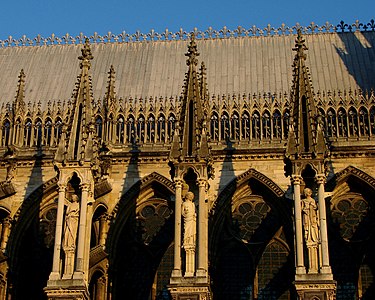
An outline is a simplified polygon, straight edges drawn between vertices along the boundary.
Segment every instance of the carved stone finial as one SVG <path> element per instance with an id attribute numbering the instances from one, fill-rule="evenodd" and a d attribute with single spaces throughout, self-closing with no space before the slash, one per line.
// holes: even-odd
<path id="1" fill-rule="evenodd" d="M 91 63 L 90 62 L 93 58 L 93 56 L 91 52 L 90 43 L 88 38 L 86 38 L 85 41 L 83 48 L 81 50 L 82 55 L 77 58 L 82 61 L 80 65 L 81 70 L 84 66 L 86 66 L 89 68 L 91 67 Z"/>
<path id="2" fill-rule="evenodd" d="M 295 46 L 292 50 L 297 52 L 297 57 L 302 58 L 305 60 L 306 58 L 306 54 L 303 52 L 307 50 L 309 50 L 308 49 L 305 43 L 305 39 L 303 38 L 301 29 L 299 27 L 297 30 L 297 37 L 295 41 Z"/>
<path id="3" fill-rule="evenodd" d="M 185 55 L 189 58 L 187 60 L 187 64 L 188 66 L 192 65 L 197 66 L 198 60 L 197 61 L 197 56 L 199 56 L 199 54 L 197 50 L 197 46 L 194 33 L 191 34 L 191 39 L 188 47 L 188 51 Z"/>

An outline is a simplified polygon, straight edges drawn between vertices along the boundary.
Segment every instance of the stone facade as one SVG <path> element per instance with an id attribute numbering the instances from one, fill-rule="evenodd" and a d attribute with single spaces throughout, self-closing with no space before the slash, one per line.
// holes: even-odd
<path id="1" fill-rule="evenodd" d="M 19 73 L 18 82 L 13 86 L 14 100 L 1 98 L 0 125 L 0 299 L 197 299 L 201 300 L 256 299 L 372 299 L 375 294 L 373 276 L 375 269 L 375 213 L 375 94 L 375 36 L 371 21 L 366 28 L 357 24 L 354 31 L 345 32 L 345 24 L 341 24 L 342 32 L 312 32 L 296 27 L 287 33 L 254 37 L 243 36 L 202 39 L 195 31 L 185 40 L 92 43 L 87 39 L 78 45 L 37 45 L 0 48 L 2 66 L 19 64 L 18 54 L 35 52 Z M 130 55 L 149 46 L 155 47 L 154 55 L 143 49 L 145 64 L 156 67 L 144 78 L 139 74 L 131 80 L 125 78 L 124 69 L 130 66 L 135 73 L 145 67 L 115 56 L 118 50 Z M 77 77 L 75 85 L 68 86 L 74 67 L 57 68 L 65 52 L 72 56 L 72 48 L 81 50 L 74 62 Z M 52 98 L 28 103 L 39 91 L 27 87 L 43 80 L 45 87 L 39 86 L 40 95 L 63 95 L 67 89 L 73 92 L 70 100 Z M 270 91 L 254 90 L 256 74 L 265 76 L 267 67 L 272 69 L 276 77 L 268 76 Z M 118 95 L 118 91 L 138 91 L 143 84 L 156 93 L 169 86 L 172 94 Z M 172 66 L 178 59 L 160 61 L 164 50 L 182 58 L 182 64 Z M 4 89 L 0 97 L 6 97 L 7 89 L 15 79 L 1 75 Z M 250 51 L 273 59 L 256 61 L 245 58 Z M 36 58 L 43 55 L 51 66 L 50 77 L 46 68 L 36 71 L 44 62 Z M 104 63 L 111 62 L 107 73 L 96 76 Z M 341 40 L 346 48 L 332 48 L 332 40 Z M 173 95 L 174 87 L 182 85 L 179 98 Z M 153 72 L 163 78 L 170 71 L 169 81 L 161 82 Z M 266 53 L 263 46 L 272 44 L 275 50 Z M 290 89 L 283 91 L 285 76 Z M 105 91 L 103 95 L 94 94 L 99 88 Z M 291 66 L 283 72 L 283 64 Z M 187 48 L 186 66 L 183 60 Z M 28 73 L 40 76 L 28 78 Z M 65 78 L 60 83 L 53 78 Z M 252 88 L 243 92 L 243 86 Z"/>

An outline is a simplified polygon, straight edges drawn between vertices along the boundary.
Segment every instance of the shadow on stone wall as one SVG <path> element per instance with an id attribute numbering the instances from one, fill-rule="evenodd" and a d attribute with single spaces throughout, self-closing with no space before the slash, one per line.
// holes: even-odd
<path id="1" fill-rule="evenodd" d="M 39 216 L 42 200 L 46 194 L 53 193 L 56 189 L 57 177 L 43 184 L 42 172 L 42 162 L 43 154 L 40 149 L 35 156 L 34 165 L 31 172 L 29 181 L 26 185 L 26 195 L 22 204 L 15 217 L 17 220 L 11 233 L 8 246 L 9 260 L 9 279 L 8 292 L 13 299 L 46 299 L 43 289 L 46 285 L 52 267 L 53 247 L 46 245 L 44 238 L 44 233 L 41 229 Z"/>
<path id="2" fill-rule="evenodd" d="M 375 88 L 375 36 L 374 32 L 341 32 L 343 33 L 336 33 L 344 45 L 344 49 L 335 45 L 336 51 L 341 58 L 347 69 L 350 75 L 352 75 L 357 84 L 362 91 L 369 91 Z M 365 41 L 363 43 L 358 37 L 358 35 L 362 35 Z"/>

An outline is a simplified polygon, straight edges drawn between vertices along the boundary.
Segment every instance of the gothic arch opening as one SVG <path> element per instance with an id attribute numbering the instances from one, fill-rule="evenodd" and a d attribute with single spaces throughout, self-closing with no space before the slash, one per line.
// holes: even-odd
<path id="1" fill-rule="evenodd" d="M 57 178 L 53 178 L 45 183 L 34 191 L 23 203 L 21 207 L 14 217 L 15 225 L 12 229 L 7 247 L 7 252 L 9 259 L 8 296 L 14 299 L 46 299 L 43 289 L 46 285 L 52 266 L 53 248 L 55 231 L 57 188 Z"/>
<path id="2" fill-rule="evenodd" d="M 375 287 L 373 276 L 375 269 L 375 259 L 373 254 L 375 250 L 375 215 L 374 211 L 375 205 L 375 180 L 360 170 L 352 167 L 349 167 L 339 173 L 327 184 L 332 193 L 329 202 L 327 215 L 329 224 L 329 247 L 332 269 L 334 278 L 337 282 L 337 300 L 352 298 L 363 299 L 374 299 L 375 295 Z"/>
<path id="3" fill-rule="evenodd" d="M 163 273 L 169 272 L 173 267 L 173 262 L 168 251 L 173 241 L 174 235 L 174 205 L 173 198 L 174 192 L 172 184 L 169 180 L 157 174 L 153 173 L 137 183 L 122 196 L 112 218 L 110 226 L 107 247 L 109 254 L 109 280 L 112 287 L 112 299 L 137 299 L 141 300 L 156 299 L 156 296 L 162 294 L 166 284 Z"/>
<path id="4" fill-rule="evenodd" d="M 294 269 L 293 234 L 291 202 L 284 197 L 284 192 L 268 178 L 255 170 L 251 169 L 231 182 L 221 193 L 210 216 L 209 233 L 210 238 L 209 249 L 211 285 L 214 300 L 229 299 L 289 299 L 293 289 Z"/>

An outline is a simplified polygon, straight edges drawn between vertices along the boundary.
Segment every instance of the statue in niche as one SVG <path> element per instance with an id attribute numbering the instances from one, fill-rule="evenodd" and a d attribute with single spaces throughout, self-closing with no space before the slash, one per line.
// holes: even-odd
<path id="1" fill-rule="evenodd" d="M 193 201 L 194 197 L 193 193 L 189 191 L 189 192 L 186 193 L 183 204 L 182 205 L 182 214 L 184 218 L 184 235 L 183 244 L 184 248 L 189 247 L 195 247 L 196 233 L 196 216 L 195 205 Z"/>
<path id="2" fill-rule="evenodd" d="M 63 245 L 63 249 L 66 250 L 74 250 L 75 248 L 79 218 L 79 198 L 76 194 L 72 194 L 71 201 L 67 206 L 65 220 L 64 236 Z"/>
<path id="3" fill-rule="evenodd" d="M 63 278 L 69 278 L 73 274 L 74 268 L 74 261 L 76 245 L 76 241 L 79 222 L 79 211 L 80 213 L 79 199 L 78 195 L 74 194 L 71 197 L 71 202 L 68 203 L 65 215 L 65 223 L 63 241 L 62 247 L 65 253 L 65 267 L 64 274 Z"/>
<path id="4" fill-rule="evenodd" d="M 312 190 L 309 188 L 305 188 L 304 191 L 305 198 L 302 201 L 302 215 L 303 219 L 304 235 L 306 246 L 308 250 L 309 258 L 309 273 L 317 273 L 318 269 L 318 255 L 319 235 L 319 231 L 318 218 L 317 211 L 318 209 L 316 201 L 312 197 Z"/>
<path id="5" fill-rule="evenodd" d="M 303 223 L 305 240 L 307 244 L 314 244 L 319 242 L 319 232 L 318 223 L 317 210 L 318 208 L 316 202 L 312 197 L 312 190 L 309 188 L 305 188 L 304 191 L 305 198 L 302 201 Z"/>
<path id="6" fill-rule="evenodd" d="M 184 219 L 184 226 L 183 247 L 186 253 L 186 261 L 185 276 L 189 277 L 194 276 L 195 268 L 195 257 L 196 235 L 196 214 L 195 205 L 193 201 L 194 195 L 192 192 L 188 191 L 184 197 L 184 201 L 182 205 L 182 215 Z"/>

